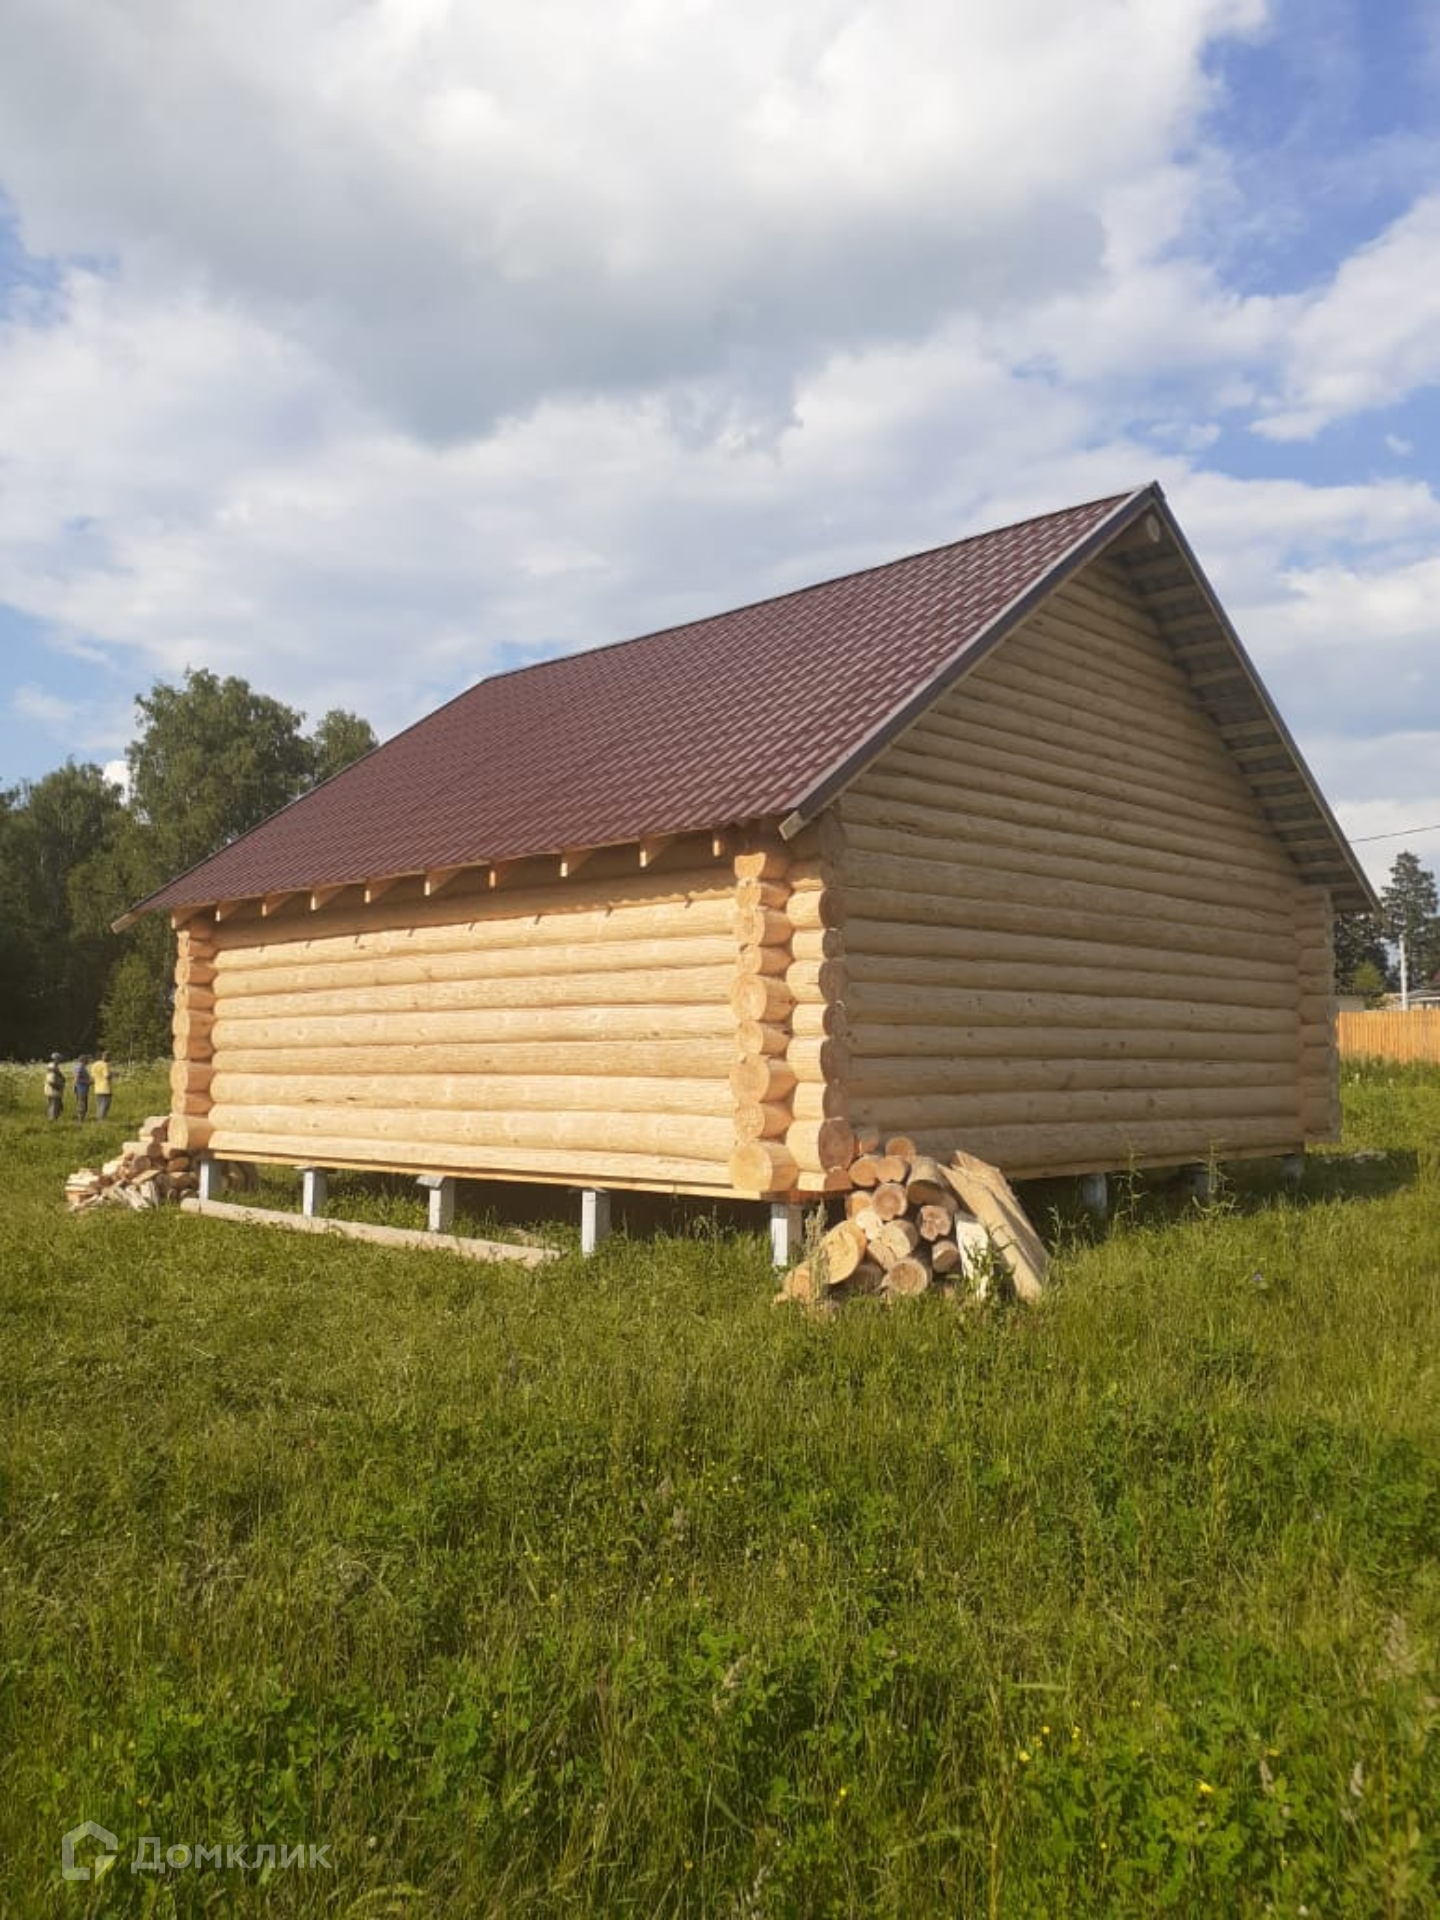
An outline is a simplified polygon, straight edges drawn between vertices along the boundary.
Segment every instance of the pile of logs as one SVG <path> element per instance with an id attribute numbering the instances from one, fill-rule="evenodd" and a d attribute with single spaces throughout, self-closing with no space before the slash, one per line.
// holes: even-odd
<path id="1" fill-rule="evenodd" d="M 919 1152 L 910 1138 L 894 1137 L 885 1142 L 862 1130 L 857 1133 L 857 1153 L 850 1165 L 846 1218 L 827 1232 L 812 1236 L 806 1257 L 786 1274 L 779 1297 L 813 1304 L 865 1295 L 894 1299 L 918 1296 L 934 1289 L 982 1301 L 1000 1291 L 1034 1301 L 1044 1284 L 1046 1251 L 999 1169 L 958 1150 L 947 1164 Z"/>
<path id="2" fill-rule="evenodd" d="M 119 1154 L 98 1169 L 82 1168 L 67 1179 L 65 1189 L 67 1203 L 72 1211 L 87 1210 L 104 1204 L 123 1205 L 139 1210 L 178 1200 L 198 1189 L 199 1182 L 189 1154 L 168 1148 L 168 1116 L 147 1118 L 139 1130 L 138 1137 L 124 1143 Z"/>

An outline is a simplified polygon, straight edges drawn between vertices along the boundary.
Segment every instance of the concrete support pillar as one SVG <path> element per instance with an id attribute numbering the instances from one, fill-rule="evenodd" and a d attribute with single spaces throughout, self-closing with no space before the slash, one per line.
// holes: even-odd
<path id="1" fill-rule="evenodd" d="M 323 1214 L 328 1200 L 328 1170 L 320 1167 L 305 1167 L 300 1169 L 302 1177 L 302 1212 L 307 1216 L 317 1216 Z"/>
<path id="2" fill-rule="evenodd" d="M 1083 1206 L 1096 1220 L 1102 1222 L 1109 1216 L 1109 1190 L 1107 1173 L 1100 1172 L 1082 1175 L 1080 1182 L 1080 1195 Z"/>
<path id="3" fill-rule="evenodd" d="M 427 1224 L 429 1231 L 436 1233 L 449 1233 L 453 1227 L 455 1200 L 455 1181 L 453 1177 L 441 1176 L 421 1176 L 417 1183 L 427 1193 Z"/>
<path id="4" fill-rule="evenodd" d="M 587 1258 L 596 1252 L 600 1244 L 611 1233 L 611 1194 L 606 1190 L 584 1189 L 582 1195 L 581 1252 Z"/>
<path id="5" fill-rule="evenodd" d="M 1183 1169 L 1182 1177 L 1184 1186 L 1189 1195 L 1202 1205 L 1209 1203 L 1213 1196 L 1214 1184 L 1212 1167 L 1206 1163 L 1193 1163 Z"/>
<path id="6" fill-rule="evenodd" d="M 222 1198 L 223 1186 L 221 1161 L 208 1154 L 201 1156 L 198 1172 L 198 1196 L 203 1201 L 212 1201 Z"/>
<path id="7" fill-rule="evenodd" d="M 799 1262 L 803 1240 L 803 1210 L 800 1206 L 786 1203 L 773 1203 L 770 1207 L 770 1233 L 773 1265 L 778 1269 L 787 1269 Z"/>

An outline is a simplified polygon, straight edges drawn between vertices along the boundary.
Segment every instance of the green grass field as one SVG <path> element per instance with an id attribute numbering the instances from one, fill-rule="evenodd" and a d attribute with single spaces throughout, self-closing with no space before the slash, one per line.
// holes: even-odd
<path id="1" fill-rule="evenodd" d="M 39 1070 L 0 1080 L 3 1554 L 0 1564 L 0 1910 L 8 1915 L 185 1914 L 548 1916 L 1433 1915 L 1440 1899 L 1440 1071 L 1374 1069 L 1346 1076 L 1347 1144 L 1381 1157 L 1319 1161 L 1298 1205 L 1260 1168 L 1203 1208 L 1133 1185 L 1108 1233 L 1080 1225 L 1062 1188 L 1031 1197 L 1056 1250 L 1053 1293 L 1034 1312 L 859 1304 L 830 1320 L 775 1306 L 763 1242 L 697 1213 L 690 1231 L 624 1238 L 535 1273 L 205 1222 L 173 1212 L 64 1214 L 62 1175 L 108 1154 L 162 1094 L 163 1078 L 123 1080 L 105 1129 L 39 1119 Z M 117 1835 L 120 1858 L 103 1879 L 61 1880 L 61 1835 L 88 1820 Z M 419 1203 L 395 1190 L 348 1196 L 344 1211 L 405 1220 Z M 147 1835 L 177 1864 L 131 1868 Z M 294 1846 L 326 1848 L 314 1867 L 279 1864 Z"/>

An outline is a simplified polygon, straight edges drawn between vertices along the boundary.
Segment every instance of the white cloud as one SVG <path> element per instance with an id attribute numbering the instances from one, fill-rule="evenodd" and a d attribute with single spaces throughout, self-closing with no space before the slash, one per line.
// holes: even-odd
<path id="1" fill-rule="evenodd" d="M 943 0 L 813 0 L 808 4 L 556 0 L 528 9 L 461 8 L 402 0 L 353 7 L 266 0 L 239 10 L 148 5 L 97 12 L 84 0 L 11 0 L 6 62 L 0 68 L 0 164 L 33 251 L 119 255 L 135 285 L 200 285 L 310 345 L 388 417 L 433 440 L 462 436 L 557 392 L 642 390 L 719 372 L 777 419 L 797 371 L 840 346 L 927 334 L 938 311 L 990 311 L 1093 278 L 1107 242 L 1097 209 L 1108 192 L 1167 159 L 1209 95 L 1200 55 L 1215 35 L 1255 27 L 1262 0 L 1100 0 L 1080 10 L 1062 0 L 957 8 Z"/>
<path id="2" fill-rule="evenodd" d="M 1440 193 L 1424 196 L 1378 238 L 1348 259 L 1322 294 L 1306 302 L 1291 330 L 1281 402 L 1256 423 L 1257 431 L 1276 441 L 1309 439 L 1334 420 L 1402 400 L 1415 390 L 1440 383 Z"/>

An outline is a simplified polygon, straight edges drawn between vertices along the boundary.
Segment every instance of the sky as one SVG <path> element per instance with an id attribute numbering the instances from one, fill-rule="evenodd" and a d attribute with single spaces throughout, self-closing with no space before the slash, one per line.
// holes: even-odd
<path id="1" fill-rule="evenodd" d="M 122 760 L 138 694 L 193 667 L 238 674 L 311 717 L 345 706 L 388 735 L 487 674 L 720 610 L 1065 505 L 1159 481 L 1308 762 L 1375 879 L 1406 846 L 1440 869 L 1440 13 L 1414 0 L 610 0 L 533 0 L 521 9 L 439 0 L 252 0 L 238 9 L 167 0 L 0 0 L 0 788 L 40 776 L 65 760 Z"/>

